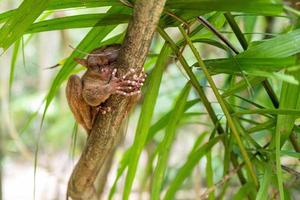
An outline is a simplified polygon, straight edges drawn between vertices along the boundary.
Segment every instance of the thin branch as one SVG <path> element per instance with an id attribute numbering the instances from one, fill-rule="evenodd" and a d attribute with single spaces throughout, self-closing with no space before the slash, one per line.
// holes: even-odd
<path id="1" fill-rule="evenodd" d="M 226 39 L 228 38 L 226 38 L 214 27 L 203 17 L 202 16 L 198 16 L 197 19 L 206 27 L 212 32 L 221 40 L 231 49 L 234 53 L 239 54 L 239 51 Z"/>
<path id="2" fill-rule="evenodd" d="M 300 152 L 300 144 L 298 142 L 297 136 L 295 132 L 296 131 L 293 131 L 290 136 L 290 140 L 293 147 L 296 152 Z"/>
<path id="3" fill-rule="evenodd" d="M 219 181 L 212 186 L 213 187 L 208 188 L 200 195 L 199 199 L 207 199 L 209 194 L 212 192 L 213 192 L 217 189 L 223 185 L 233 177 L 234 177 L 234 176 L 243 166 L 244 165 L 239 165 L 238 167 L 232 170 Z"/>

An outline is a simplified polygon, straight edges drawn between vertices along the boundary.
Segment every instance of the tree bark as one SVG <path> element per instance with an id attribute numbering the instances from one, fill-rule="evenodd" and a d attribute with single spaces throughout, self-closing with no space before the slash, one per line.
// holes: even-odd
<path id="1" fill-rule="evenodd" d="M 134 98 L 125 98 L 118 95 L 114 95 L 105 103 L 112 108 L 112 112 L 105 114 L 106 115 L 99 114 L 96 122 L 90 134 L 85 147 L 80 158 L 73 171 L 68 184 L 68 196 L 75 200 L 92 200 L 97 199 L 97 197 L 94 186 L 94 182 L 100 170 L 113 148 L 119 137 L 118 133 L 123 120 L 128 114 L 134 102 Z M 133 17 L 128 26 L 128 30 L 123 44 L 120 53 L 116 66 L 118 69 L 119 76 L 125 74 L 129 69 L 133 68 L 138 72 L 142 70 L 150 44 L 164 6 L 166 0 L 136 0 L 133 13 Z"/>

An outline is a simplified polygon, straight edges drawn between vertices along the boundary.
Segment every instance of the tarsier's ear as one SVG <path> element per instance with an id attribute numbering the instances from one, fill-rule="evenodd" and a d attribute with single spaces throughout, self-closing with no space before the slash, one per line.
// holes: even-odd
<path id="1" fill-rule="evenodd" d="M 86 67 L 88 66 L 87 60 L 85 59 L 78 58 L 74 58 L 74 61 L 79 64 Z"/>

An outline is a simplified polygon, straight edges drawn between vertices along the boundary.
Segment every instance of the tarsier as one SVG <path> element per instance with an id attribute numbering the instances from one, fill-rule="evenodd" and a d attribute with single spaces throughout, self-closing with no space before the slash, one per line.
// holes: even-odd
<path id="1" fill-rule="evenodd" d="M 74 59 L 77 63 L 82 65 L 88 69 L 86 71 L 81 78 L 77 75 L 73 75 L 69 78 L 66 89 L 66 94 L 69 106 L 78 124 L 82 125 L 89 134 L 99 112 L 106 114 L 107 112 L 111 112 L 111 108 L 104 106 L 105 101 L 113 94 L 128 96 L 138 95 L 145 79 L 144 71 L 138 74 L 132 69 L 125 75 L 121 77 L 117 77 L 117 69 L 113 67 L 119 54 L 120 44 L 114 44 L 108 46 L 95 49 L 92 52 L 88 54 L 87 59 L 82 59 L 76 58 Z"/>

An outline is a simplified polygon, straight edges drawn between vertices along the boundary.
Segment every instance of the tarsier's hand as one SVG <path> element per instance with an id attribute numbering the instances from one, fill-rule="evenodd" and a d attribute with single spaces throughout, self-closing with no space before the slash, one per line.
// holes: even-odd
<path id="1" fill-rule="evenodd" d="M 109 83 L 111 87 L 113 93 L 119 94 L 125 96 L 131 96 L 136 95 L 141 93 L 141 87 L 142 87 L 146 77 L 146 75 L 143 71 L 137 75 L 134 69 L 130 69 L 130 71 L 125 75 L 120 78 L 116 77 L 117 69 L 112 70 L 112 74 L 111 79 Z"/>

